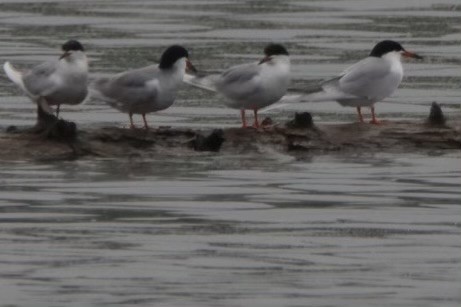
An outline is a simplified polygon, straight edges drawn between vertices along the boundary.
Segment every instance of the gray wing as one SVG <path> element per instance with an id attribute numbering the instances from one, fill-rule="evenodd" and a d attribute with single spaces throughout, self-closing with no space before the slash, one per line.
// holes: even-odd
<path id="1" fill-rule="evenodd" d="M 133 70 L 116 75 L 110 78 L 102 78 L 97 80 L 93 83 L 93 87 L 103 96 L 102 99 L 110 103 L 119 103 L 131 105 L 141 104 L 156 99 L 158 92 L 157 86 L 154 80 L 158 77 L 159 70 L 155 65 L 144 68 Z"/>
<path id="2" fill-rule="evenodd" d="M 250 96 L 256 92 L 261 88 L 261 79 L 259 74 L 262 68 L 256 63 L 246 64 L 235 66 L 227 70 L 220 75 L 216 82 L 216 86 L 218 90 L 227 96 L 233 99 L 242 99 L 246 97 Z"/>
<path id="3" fill-rule="evenodd" d="M 53 92 L 59 85 L 59 81 L 51 76 L 56 72 L 59 61 L 55 61 L 53 62 L 46 62 L 39 65 L 30 70 L 24 74 L 23 78 L 23 82 L 25 87 L 27 91 L 34 95 L 46 96 Z"/>
<path id="4" fill-rule="evenodd" d="M 366 97 L 372 99 L 375 97 L 385 97 L 391 94 L 396 88 L 400 82 L 401 79 L 391 73 L 391 66 L 386 61 L 379 58 L 368 57 L 347 69 L 341 77 L 336 80 L 340 90 L 346 93 L 361 97 Z"/>
<path id="5" fill-rule="evenodd" d="M 306 94 L 302 99 L 307 102 L 335 101 L 349 103 L 369 101 L 376 102 L 390 95 L 396 88 L 401 80 L 390 72 L 390 65 L 382 59 L 368 57 L 348 68 L 340 75 L 324 82 L 320 84 L 320 88 L 317 86 L 312 86 L 303 91 Z"/>

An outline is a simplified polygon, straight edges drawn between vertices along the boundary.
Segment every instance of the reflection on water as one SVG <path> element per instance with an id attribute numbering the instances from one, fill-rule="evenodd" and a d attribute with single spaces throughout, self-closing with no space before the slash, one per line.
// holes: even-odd
<path id="1" fill-rule="evenodd" d="M 391 154 L 305 157 L 302 161 L 268 151 L 240 156 L 220 154 L 183 159 L 162 156 L 146 161 L 125 159 L 35 163 L 26 162 L 0 163 L 0 306 L 154 306 L 459 306 L 460 296 L 460 152 L 399 155 Z M 167 44 L 179 43 L 191 48 L 193 61 L 201 70 L 213 72 L 235 64 L 256 60 L 267 41 L 280 41 L 287 45 L 293 60 L 293 89 L 333 76 L 367 54 L 376 41 L 390 37 L 403 42 L 407 48 L 427 56 L 426 61 L 406 63 L 406 78 L 396 96 L 376 106 L 382 117 L 420 119 L 426 116 L 431 101 L 438 100 L 449 115 L 459 116 L 461 96 L 459 66 L 461 7 L 457 0 L 391 1 L 156 1 L 76 1 L 4 0 L 0 2 L 0 61 L 10 60 L 25 66 L 56 57 L 60 44 L 69 37 L 78 38 L 88 47 L 93 77 L 154 63 Z M 185 86 L 173 108 L 149 117 L 152 124 L 197 127 L 224 127 L 238 125 L 237 113 L 224 107 L 219 97 Z M 35 107 L 0 76 L 0 126 L 33 124 Z M 64 108 L 61 113 L 84 128 L 126 124 L 128 116 L 91 101 L 84 105 Z M 331 103 L 302 106 L 313 113 L 316 121 L 354 121 L 354 110 Z M 299 105 L 269 113 L 277 121 L 286 120 Z"/>
<path id="2" fill-rule="evenodd" d="M 171 160 L 136 161 L 104 160 L 56 163 L 52 165 L 21 163 L 1 166 L 2 187 L 0 197 L 2 249 L 0 253 L 2 288 L 2 302 L 37 307 L 36 302 L 48 302 L 42 306 L 119 304 L 176 306 L 182 303 L 195 306 L 268 306 L 303 305 L 307 300 L 314 305 L 362 306 L 384 301 L 396 306 L 429 306 L 435 303 L 454 307 L 459 301 L 459 260 L 460 238 L 459 223 L 460 173 L 459 155 L 398 157 L 379 155 L 359 158 L 318 157 L 307 163 L 275 163 L 270 158 L 252 162 L 253 167 L 243 168 L 221 162 L 222 157 L 201 157 L 194 161 Z"/>

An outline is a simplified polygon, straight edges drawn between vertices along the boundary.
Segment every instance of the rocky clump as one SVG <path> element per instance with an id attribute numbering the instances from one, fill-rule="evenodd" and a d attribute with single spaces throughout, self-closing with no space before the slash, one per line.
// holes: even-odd
<path id="1" fill-rule="evenodd" d="M 453 128 L 445 118 L 439 106 L 433 103 L 429 117 L 425 122 L 408 121 L 394 122 L 386 122 L 381 125 L 373 125 L 365 123 L 333 124 L 314 124 L 310 113 L 295 114 L 295 118 L 284 125 L 267 125 L 260 129 L 248 128 L 234 128 L 207 130 L 195 130 L 188 128 L 179 128 L 161 127 L 153 129 L 127 129 L 115 127 L 88 129 L 78 131 L 74 123 L 63 121 L 48 113 L 41 116 L 41 126 L 38 132 L 34 130 L 22 131 L 16 128 L 9 128 L 10 133 L 0 133 L 0 157 L 4 160 L 41 160 L 76 159 L 85 156 L 108 157 L 137 157 L 142 158 L 163 154 L 188 157 L 196 155 L 213 153 L 226 154 L 259 153 L 269 150 L 279 152 L 297 157 L 334 152 L 340 152 L 346 155 L 351 154 L 379 152 L 399 152 L 403 153 L 440 150 L 461 149 L 461 135 L 459 126 Z"/>
<path id="2" fill-rule="evenodd" d="M 428 118 L 427 121 L 428 124 L 441 127 L 445 126 L 446 121 L 446 117 L 443 113 L 441 108 L 437 102 L 433 102 L 430 109 L 430 113 Z"/>

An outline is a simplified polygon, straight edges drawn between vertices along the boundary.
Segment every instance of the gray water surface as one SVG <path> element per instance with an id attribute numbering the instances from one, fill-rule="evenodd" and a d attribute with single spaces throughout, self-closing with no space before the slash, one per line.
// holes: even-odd
<path id="1" fill-rule="evenodd" d="M 240 155 L 202 154 L 187 157 L 159 155 L 153 159 L 86 159 L 75 161 L 37 162 L 24 161 L 0 162 L 0 306 L 331 306 L 458 306 L 461 302 L 461 180 L 460 151 L 424 151 L 404 154 L 376 153 L 308 155 L 300 159 L 276 152 L 263 150 Z M 93 78 L 157 62 L 162 51 L 170 44 L 183 44 L 191 50 L 191 59 L 202 72 L 217 72 L 229 66 L 259 59 L 264 45 L 271 40 L 284 43 L 292 55 L 294 91 L 335 75 L 362 57 L 381 39 L 397 39 L 408 49 L 426 56 L 426 60 L 405 63 L 406 76 L 397 94 L 376 106 L 381 119 L 419 121 L 426 117 L 432 100 L 440 101 L 447 115 L 459 119 L 461 100 L 461 6 L 458 0 L 334 1 L 78 1 L 0 0 L 0 59 L 25 67 L 56 57 L 63 41 L 76 37 L 87 47 Z M 238 111 L 227 109 L 215 95 L 185 86 L 173 108 L 148 116 L 152 125 L 210 128 L 239 126 Z M 35 106 L 0 75 L 0 127 L 33 125 Z M 108 126 L 127 126 L 127 116 L 91 100 L 83 105 L 62 107 L 62 117 L 78 122 L 80 129 Z M 318 123 L 354 122 L 355 110 L 330 102 L 312 105 L 295 105 L 267 112 L 275 121 L 284 122 L 296 111 L 310 111 Z"/>

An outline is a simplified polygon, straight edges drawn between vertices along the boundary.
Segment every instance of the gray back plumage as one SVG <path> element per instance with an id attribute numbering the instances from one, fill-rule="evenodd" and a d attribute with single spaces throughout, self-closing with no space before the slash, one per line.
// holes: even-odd
<path id="1" fill-rule="evenodd" d="M 217 80 L 216 83 L 216 88 L 226 96 L 236 100 L 243 99 L 252 95 L 259 90 L 258 82 L 259 74 L 261 67 L 255 63 L 246 64 L 235 66 L 223 72 Z"/>
<path id="2" fill-rule="evenodd" d="M 146 87 L 146 82 L 152 81 L 159 77 L 159 70 L 156 64 L 150 66 L 129 71 L 107 78 L 102 78 L 95 81 L 91 86 L 104 97 L 99 97 L 108 103 L 112 106 L 123 111 L 131 110 L 136 112 L 137 105 L 141 106 L 157 99 L 158 95 L 158 90 L 156 86 Z"/>
<path id="3" fill-rule="evenodd" d="M 31 94 L 36 95 L 45 96 L 54 91 L 57 85 L 50 77 L 57 70 L 58 62 L 54 61 L 52 62 L 46 62 L 38 65 L 24 74 L 23 81 L 26 88 Z"/>

